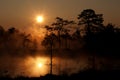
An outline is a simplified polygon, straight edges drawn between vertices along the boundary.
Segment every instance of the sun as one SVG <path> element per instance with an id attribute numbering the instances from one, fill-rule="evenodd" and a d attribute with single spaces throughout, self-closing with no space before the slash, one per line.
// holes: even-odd
<path id="1" fill-rule="evenodd" d="M 37 16 L 36 19 L 37 22 L 39 23 L 43 22 L 44 19 L 43 16 Z"/>

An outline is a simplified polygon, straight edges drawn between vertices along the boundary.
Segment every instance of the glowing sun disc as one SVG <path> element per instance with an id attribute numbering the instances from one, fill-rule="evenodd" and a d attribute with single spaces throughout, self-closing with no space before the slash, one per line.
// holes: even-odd
<path id="1" fill-rule="evenodd" d="M 37 16 L 36 21 L 41 23 L 42 21 L 43 23 L 43 16 Z"/>

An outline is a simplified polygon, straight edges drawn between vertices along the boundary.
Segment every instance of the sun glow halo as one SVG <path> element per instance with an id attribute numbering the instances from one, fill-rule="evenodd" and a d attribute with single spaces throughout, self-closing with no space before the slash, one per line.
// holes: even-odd
<path id="1" fill-rule="evenodd" d="M 33 57 L 30 56 L 26 58 L 25 63 L 26 69 L 25 69 L 27 73 L 27 70 L 29 74 L 27 75 L 32 76 L 40 77 L 38 76 L 43 75 L 44 75 L 48 73 L 49 69 L 49 66 L 47 66 L 48 61 L 49 63 L 49 58 L 41 56 L 37 56 Z"/>
<path id="2" fill-rule="evenodd" d="M 36 19 L 37 22 L 39 23 L 43 22 L 44 19 L 43 16 L 37 16 Z"/>

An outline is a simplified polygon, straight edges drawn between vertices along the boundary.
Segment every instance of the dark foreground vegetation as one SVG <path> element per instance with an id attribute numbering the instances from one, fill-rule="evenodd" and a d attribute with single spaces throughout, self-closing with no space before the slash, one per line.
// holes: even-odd
<path id="1" fill-rule="evenodd" d="M 14 78 L 6 77 L 8 76 L 4 77 L 1 77 L 0 80 L 110 80 L 108 79 L 113 80 L 119 80 L 120 78 L 120 70 L 113 70 L 109 71 L 111 70 L 105 71 L 98 71 L 90 69 L 89 70 L 81 71 L 77 73 L 69 75 L 64 74 L 62 75 L 52 75 L 48 74 L 44 76 L 36 77 L 27 77 L 19 76 Z"/>

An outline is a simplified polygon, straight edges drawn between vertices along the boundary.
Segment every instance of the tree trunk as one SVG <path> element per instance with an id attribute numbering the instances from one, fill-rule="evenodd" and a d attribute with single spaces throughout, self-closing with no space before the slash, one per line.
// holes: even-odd
<path id="1" fill-rule="evenodd" d="M 59 49 L 61 49 L 61 40 L 60 36 L 60 34 L 61 36 L 60 31 L 58 31 L 58 37 L 59 45 Z"/>
<path id="2" fill-rule="evenodd" d="M 52 76 L 52 61 L 53 53 L 52 49 L 52 45 L 51 43 L 50 55 L 50 73 Z"/>

